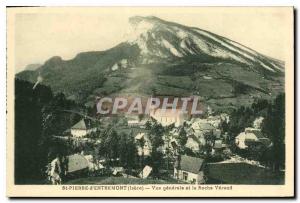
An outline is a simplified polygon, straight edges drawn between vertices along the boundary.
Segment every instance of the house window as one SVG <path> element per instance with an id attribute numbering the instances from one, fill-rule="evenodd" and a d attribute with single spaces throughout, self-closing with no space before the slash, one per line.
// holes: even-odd
<path id="1" fill-rule="evenodd" d="M 188 179 L 188 173 L 184 172 L 183 173 L 183 180 L 187 181 Z"/>
<path id="2" fill-rule="evenodd" d="M 196 179 L 194 178 L 193 177 L 192 183 L 195 184 L 196 183 Z"/>

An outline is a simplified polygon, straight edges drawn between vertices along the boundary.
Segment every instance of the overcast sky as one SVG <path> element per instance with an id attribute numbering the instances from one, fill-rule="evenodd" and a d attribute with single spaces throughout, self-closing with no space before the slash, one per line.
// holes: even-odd
<path id="1" fill-rule="evenodd" d="M 290 26 L 287 22 L 288 15 L 279 9 L 269 8 L 252 9 L 246 8 L 211 8 L 137 8 L 124 8 L 67 8 L 46 8 L 24 9 L 14 10 L 15 58 L 15 64 L 16 72 L 21 71 L 26 65 L 34 63 L 43 63 L 52 56 L 60 56 L 64 59 L 72 59 L 78 52 L 104 50 L 112 47 L 123 41 L 129 25 L 128 18 L 137 15 L 144 16 L 153 15 L 168 21 L 171 21 L 190 26 L 198 27 L 231 39 L 251 48 L 263 54 L 279 59 L 284 60 L 284 49 L 288 39 L 285 32 Z M 12 19 L 8 16 L 8 20 Z"/>

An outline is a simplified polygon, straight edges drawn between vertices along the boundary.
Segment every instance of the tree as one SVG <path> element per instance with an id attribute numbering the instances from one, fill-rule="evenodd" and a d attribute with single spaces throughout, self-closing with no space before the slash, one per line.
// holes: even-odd
<path id="1" fill-rule="evenodd" d="M 183 147 L 184 147 L 187 142 L 188 138 L 187 139 L 187 134 L 186 130 L 182 127 L 183 128 L 180 128 L 179 132 L 178 141 L 180 146 Z"/>
<path id="2" fill-rule="evenodd" d="M 163 158 L 162 160 L 163 155 L 160 151 L 154 150 L 153 152 L 152 150 L 151 157 L 151 164 L 153 169 L 152 172 L 153 177 L 157 178 L 160 177 L 160 170 L 163 165 Z"/>
<path id="3" fill-rule="evenodd" d="M 16 79 L 15 82 L 15 145 L 15 184 L 31 184 L 36 182 L 33 182 L 42 180 L 45 166 L 47 161 L 47 153 L 39 146 L 42 132 L 42 121 L 43 119 L 41 111 L 44 105 L 45 105 L 52 99 L 53 95 L 50 88 L 40 84 L 33 90 L 33 84 L 28 82 Z"/>
<path id="4" fill-rule="evenodd" d="M 273 156 L 270 157 L 273 165 L 273 169 L 276 171 L 279 171 L 280 167 L 284 165 L 285 161 L 285 94 L 281 94 L 276 97 L 276 98 L 273 104 L 269 105 L 267 112 L 267 115 L 263 122 L 263 131 L 271 140 L 273 144 L 272 148 L 270 149 L 271 153 Z"/>
<path id="5" fill-rule="evenodd" d="M 64 110 L 68 110 L 76 107 L 75 103 L 66 99 L 64 94 L 59 93 L 53 97 L 41 110 L 42 116 L 42 129 L 41 136 L 39 142 L 39 146 L 41 149 L 41 154 L 47 154 L 48 158 L 48 162 L 52 161 L 56 156 L 65 156 L 74 152 L 75 148 L 74 150 L 71 142 L 59 141 L 60 142 L 65 142 L 63 147 L 57 147 L 58 144 L 55 136 L 61 136 L 65 130 L 69 128 L 72 125 L 69 113 L 62 112 Z"/>
<path id="6" fill-rule="evenodd" d="M 109 129 L 106 133 L 104 137 L 104 142 L 103 140 L 102 148 L 100 153 L 102 153 L 114 166 L 116 158 L 119 158 L 119 138 L 120 138 L 116 131 L 113 129 Z M 113 160 L 115 161 L 112 161 Z"/>
<path id="7" fill-rule="evenodd" d="M 146 124 L 146 129 L 150 130 L 149 131 L 149 137 L 151 144 L 152 148 L 151 157 L 151 164 L 153 168 L 153 172 L 152 173 L 154 177 L 158 177 L 159 175 L 160 168 L 163 166 L 163 157 L 162 153 L 158 150 L 164 143 L 163 136 L 165 132 L 165 129 L 161 126 L 163 125 L 156 123 L 158 122 L 153 122 L 147 125 Z"/>
<path id="8" fill-rule="evenodd" d="M 119 153 L 120 157 L 120 161 L 121 165 L 130 170 L 135 167 L 135 158 L 137 155 L 136 146 L 134 141 L 133 136 L 128 135 L 124 133 L 122 133 L 120 138 L 119 145 L 119 149 L 120 149 Z"/>
<path id="9" fill-rule="evenodd" d="M 145 140 L 143 136 L 142 138 L 138 140 L 137 144 L 140 148 L 142 150 L 142 154 L 140 158 L 140 162 L 139 160 L 140 163 L 140 166 L 143 167 L 144 163 L 144 152 Z"/>
<path id="10" fill-rule="evenodd" d="M 213 134 L 213 131 L 208 131 L 210 132 L 205 132 L 204 135 L 205 142 L 204 149 L 206 153 L 206 155 L 210 155 L 211 152 L 214 145 L 214 142 L 216 138 L 215 137 Z"/>
<path id="11" fill-rule="evenodd" d="M 165 138 L 164 143 L 165 141 L 167 145 L 165 150 L 166 158 L 166 165 L 167 163 L 166 167 L 168 171 L 169 170 L 170 160 L 172 158 L 171 155 L 171 145 L 170 147 L 171 136 L 170 132 L 175 126 L 175 124 L 171 124 L 171 125 L 165 127 L 164 132 L 165 130 L 164 134 Z"/>

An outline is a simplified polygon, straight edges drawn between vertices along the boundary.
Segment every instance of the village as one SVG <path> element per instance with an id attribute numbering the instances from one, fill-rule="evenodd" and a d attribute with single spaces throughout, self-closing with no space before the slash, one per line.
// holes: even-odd
<path id="1" fill-rule="evenodd" d="M 230 118 L 226 113 L 216 114 L 208 105 L 205 115 L 199 116 L 191 116 L 178 111 L 167 110 L 163 112 L 160 108 L 153 109 L 148 116 L 134 115 L 128 115 L 124 114 L 117 117 L 103 117 L 97 121 L 90 117 L 84 117 L 70 128 L 63 132 L 62 136 L 56 136 L 57 139 L 66 141 L 77 147 L 76 153 L 63 156 L 59 155 L 49 163 L 46 172 L 50 184 L 80 184 L 86 179 L 99 185 L 104 178 L 110 178 L 106 184 L 126 184 L 163 183 L 186 184 L 201 184 L 230 183 L 236 176 L 235 172 L 244 173 L 251 179 L 256 175 L 265 173 L 265 166 L 261 165 L 258 161 L 245 159 L 232 151 L 231 149 L 244 150 L 251 146 L 262 145 L 266 148 L 272 146 L 272 142 L 261 133 L 261 125 L 263 117 L 255 118 L 254 124 L 238 134 L 233 141 L 228 134 L 222 127 L 229 122 Z M 125 139 L 120 145 L 115 143 Z M 249 171 L 253 173 L 253 177 L 249 176 Z M 116 137 L 118 133 L 122 137 Z"/>

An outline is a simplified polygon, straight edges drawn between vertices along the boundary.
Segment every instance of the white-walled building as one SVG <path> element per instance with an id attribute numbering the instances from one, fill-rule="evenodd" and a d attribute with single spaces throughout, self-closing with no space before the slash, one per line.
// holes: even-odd
<path id="1" fill-rule="evenodd" d="M 135 137 L 136 146 L 137 148 L 137 152 L 139 156 L 150 156 L 151 151 L 152 153 L 152 148 L 150 139 L 148 137 L 145 133 L 138 133 Z"/>
<path id="2" fill-rule="evenodd" d="M 259 142 L 263 144 L 267 147 L 268 147 L 273 144 L 272 143 L 269 138 L 263 136 L 261 131 L 260 129 L 252 128 L 245 128 L 245 131 L 240 133 L 235 139 L 235 143 L 237 147 L 241 149 L 245 149 L 248 148 L 247 142 L 248 143 L 259 143 Z"/>
<path id="3" fill-rule="evenodd" d="M 194 135 L 189 135 L 186 143 L 185 146 L 186 147 L 190 149 L 194 152 L 199 152 L 200 150 L 201 145 L 202 145 L 200 140 Z"/>
<path id="4" fill-rule="evenodd" d="M 194 121 L 191 126 L 191 127 L 193 130 L 196 137 L 198 138 L 202 145 L 206 145 L 204 137 L 207 133 L 208 134 L 214 135 L 214 133 L 217 133 L 217 129 L 211 124 L 206 122 L 206 120 L 204 119 L 197 119 L 199 120 L 194 120 Z"/>
<path id="5" fill-rule="evenodd" d="M 188 117 L 187 114 L 182 112 L 181 109 L 154 109 L 150 111 L 150 116 L 163 126 L 167 126 L 173 124 L 175 124 L 176 127 L 181 126 Z"/>
<path id="6" fill-rule="evenodd" d="M 185 182 L 197 184 L 203 184 L 205 183 L 204 164 L 204 159 L 189 156 L 183 155 L 178 157 L 178 159 L 175 164 L 174 171 L 174 177 Z"/>

